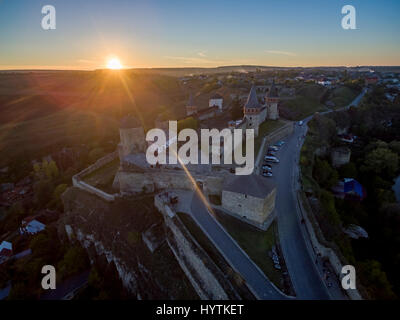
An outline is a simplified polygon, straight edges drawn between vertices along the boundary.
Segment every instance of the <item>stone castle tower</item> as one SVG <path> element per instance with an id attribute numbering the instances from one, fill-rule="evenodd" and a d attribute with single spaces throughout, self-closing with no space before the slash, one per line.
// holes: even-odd
<path id="1" fill-rule="evenodd" d="M 246 128 L 250 129 L 254 129 L 254 133 L 257 138 L 259 129 L 260 124 L 265 121 L 267 111 L 265 107 L 260 104 L 258 100 L 255 86 L 252 86 L 248 97 L 246 102 L 244 106 L 244 119 L 246 122 Z"/>
<path id="2" fill-rule="evenodd" d="M 192 92 L 189 96 L 189 98 L 186 107 L 186 115 L 189 116 L 197 113 L 197 107 L 194 102 Z"/>
<path id="3" fill-rule="evenodd" d="M 120 129 L 120 143 L 118 146 L 119 155 L 120 159 L 122 159 L 129 154 L 141 152 L 145 152 L 146 148 L 146 143 L 144 130 L 140 122 L 131 115 L 128 115 L 121 120 Z"/>
<path id="4" fill-rule="evenodd" d="M 278 106 L 279 100 L 278 91 L 273 81 L 271 88 L 270 89 L 266 95 L 265 99 L 267 110 L 267 118 L 272 120 L 276 120 L 279 119 L 279 113 Z"/>

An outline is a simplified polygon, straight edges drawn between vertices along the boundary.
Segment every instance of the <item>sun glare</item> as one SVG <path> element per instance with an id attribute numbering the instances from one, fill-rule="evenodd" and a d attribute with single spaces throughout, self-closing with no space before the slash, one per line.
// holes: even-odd
<path id="1" fill-rule="evenodd" d="M 118 58 L 114 58 L 110 59 L 107 63 L 107 68 L 110 69 L 116 70 L 121 69 L 122 69 L 122 65 Z"/>

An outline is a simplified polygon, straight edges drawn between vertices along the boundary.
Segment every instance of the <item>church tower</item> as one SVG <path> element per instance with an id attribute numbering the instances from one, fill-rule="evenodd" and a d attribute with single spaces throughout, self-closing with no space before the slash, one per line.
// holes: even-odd
<path id="1" fill-rule="evenodd" d="M 246 121 L 246 128 L 250 129 L 254 129 L 255 136 L 258 137 L 259 125 L 265 120 L 261 118 L 264 110 L 262 106 L 259 102 L 258 100 L 255 86 L 252 86 L 246 102 L 244 106 L 244 118 Z"/>
<path id="2" fill-rule="evenodd" d="M 276 87 L 275 88 L 275 84 L 273 81 L 272 85 L 265 98 L 267 109 L 267 118 L 272 120 L 276 120 L 279 119 L 279 113 L 278 106 L 279 100 L 278 91 Z"/>

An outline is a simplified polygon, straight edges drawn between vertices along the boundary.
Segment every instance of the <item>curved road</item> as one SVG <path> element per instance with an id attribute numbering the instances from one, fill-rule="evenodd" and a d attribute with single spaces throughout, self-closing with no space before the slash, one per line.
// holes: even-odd
<path id="1" fill-rule="evenodd" d="M 297 158 L 300 147 L 299 138 L 304 134 L 305 130 L 301 127 L 296 126 L 293 134 L 287 139 L 285 144 L 279 152 L 280 164 L 272 169 L 276 176 L 277 191 L 276 204 L 275 208 L 277 213 L 278 228 L 281 246 L 290 277 L 296 294 L 299 299 L 330 299 L 329 294 L 316 269 L 314 260 L 310 255 L 302 232 L 297 214 L 297 201 L 295 195 L 296 190 L 293 190 L 293 181 L 294 171 L 297 167 Z"/>
<path id="2" fill-rule="evenodd" d="M 276 205 L 278 228 L 281 246 L 286 263 L 297 298 L 302 299 L 330 299 L 331 297 L 315 265 L 315 258 L 310 255 L 311 250 L 309 240 L 305 238 L 297 211 L 298 207 L 296 196 L 297 189 L 297 183 L 294 179 L 295 174 L 298 169 L 298 159 L 303 140 L 302 136 L 306 134 L 307 129 L 306 124 L 313 117 L 311 116 L 303 120 L 303 126 L 296 126 L 293 134 L 285 140 L 286 142 L 279 152 L 280 164 L 273 169 L 276 177 L 277 190 Z M 360 95 L 348 106 L 344 107 L 343 109 L 349 108 L 350 105 L 357 106 L 366 92 L 365 88 Z M 333 112 L 332 110 L 323 113 Z M 341 298 L 340 295 L 334 298 Z"/>
<path id="3" fill-rule="evenodd" d="M 324 300 L 331 299 L 328 290 L 318 272 L 313 258 L 310 253 L 311 249 L 307 245 L 309 240 L 304 238 L 297 212 L 298 208 L 295 193 L 297 189 L 297 184 L 294 180 L 295 172 L 298 168 L 298 159 L 303 137 L 307 130 L 306 124 L 312 117 L 305 118 L 303 127 L 296 126 L 292 135 L 286 139 L 286 143 L 279 152 L 280 164 L 275 166 L 273 170 L 276 177 L 277 190 L 276 205 L 278 227 L 281 246 L 291 280 L 298 299 L 317 299 Z M 193 218 L 235 270 L 240 273 L 256 296 L 260 299 L 280 300 L 289 298 L 276 288 L 263 273 L 231 237 L 212 215 L 198 196 L 194 192 L 191 204 L 191 214 Z M 348 106 L 342 109 L 347 108 L 351 105 L 357 105 L 366 92 L 365 88 L 362 93 Z"/>
<path id="4" fill-rule="evenodd" d="M 277 300 L 287 299 L 288 297 L 275 288 L 265 275 L 243 251 L 238 245 L 227 233 L 209 212 L 204 204 L 196 193 L 193 196 L 191 207 L 191 214 L 193 218 L 230 264 L 245 280 L 254 294 L 260 299 Z"/>

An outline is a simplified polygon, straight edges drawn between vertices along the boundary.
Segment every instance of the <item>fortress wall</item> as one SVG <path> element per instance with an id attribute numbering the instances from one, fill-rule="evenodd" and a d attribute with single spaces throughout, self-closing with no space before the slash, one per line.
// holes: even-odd
<path id="1" fill-rule="evenodd" d="M 344 265 L 341 260 L 338 256 L 334 251 L 334 250 L 320 243 L 318 236 L 308 216 L 307 211 L 303 206 L 301 198 L 300 190 L 297 194 L 297 200 L 299 204 L 300 209 L 302 212 L 302 218 L 304 218 L 305 224 L 310 241 L 312 246 L 315 253 L 320 253 L 324 257 L 328 259 L 336 274 L 340 278 L 342 268 Z M 346 290 L 347 295 L 353 300 L 362 300 L 362 297 L 356 288 L 355 290 L 352 289 L 348 289 L 350 290 Z M 319 229 L 319 237 L 324 237 Z M 307 208 L 310 210 L 312 208 Z"/>
<path id="2" fill-rule="evenodd" d="M 281 140 L 286 137 L 293 133 L 294 129 L 294 122 L 287 121 L 285 125 L 275 130 L 268 135 L 263 139 L 262 144 L 259 150 L 259 152 L 255 161 L 256 161 L 254 170 L 257 172 L 260 168 L 260 164 L 262 163 L 263 157 L 263 156 L 266 152 L 266 148 L 270 145 L 272 145 L 278 141 Z"/>
<path id="3" fill-rule="evenodd" d="M 73 186 L 77 187 L 90 193 L 94 194 L 107 201 L 114 201 L 116 196 L 107 193 L 86 183 L 82 180 L 85 176 L 93 172 L 112 161 L 116 159 L 118 155 L 117 151 L 109 154 L 98 160 L 93 164 L 88 167 L 72 177 Z"/>
<path id="4" fill-rule="evenodd" d="M 294 127 L 294 123 L 292 122 L 287 122 L 285 125 L 277 129 L 268 135 L 266 137 L 266 143 L 269 144 L 273 144 L 287 136 L 293 133 Z"/>
<path id="5" fill-rule="evenodd" d="M 155 205 L 164 216 L 167 242 L 182 269 L 192 284 L 201 299 L 212 300 L 240 299 L 238 295 L 230 283 L 225 277 L 221 270 L 217 267 L 213 261 L 192 236 L 180 219 L 169 206 L 162 201 L 159 196 L 155 196 Z"/>
<path id="6" fill-rule="evenodd" d="M 171 171 L 155 169 L 154 171 L 142 172 L 118 171 L 118 178 L 120 185 L 120 189 L 121 193 L 129 193 L 152 192 L 164 189 L 184 189 L 193 190 L 194 188 L 191 180 L 187 176 L 185 172 L 181 170 Z M 207 176 L 193 175 L 193 178 L 197 181 L 201 181 L 204 187 L 204 191 L 209 194 L 221 194 L 223 183 L 223 176 Z"/>

